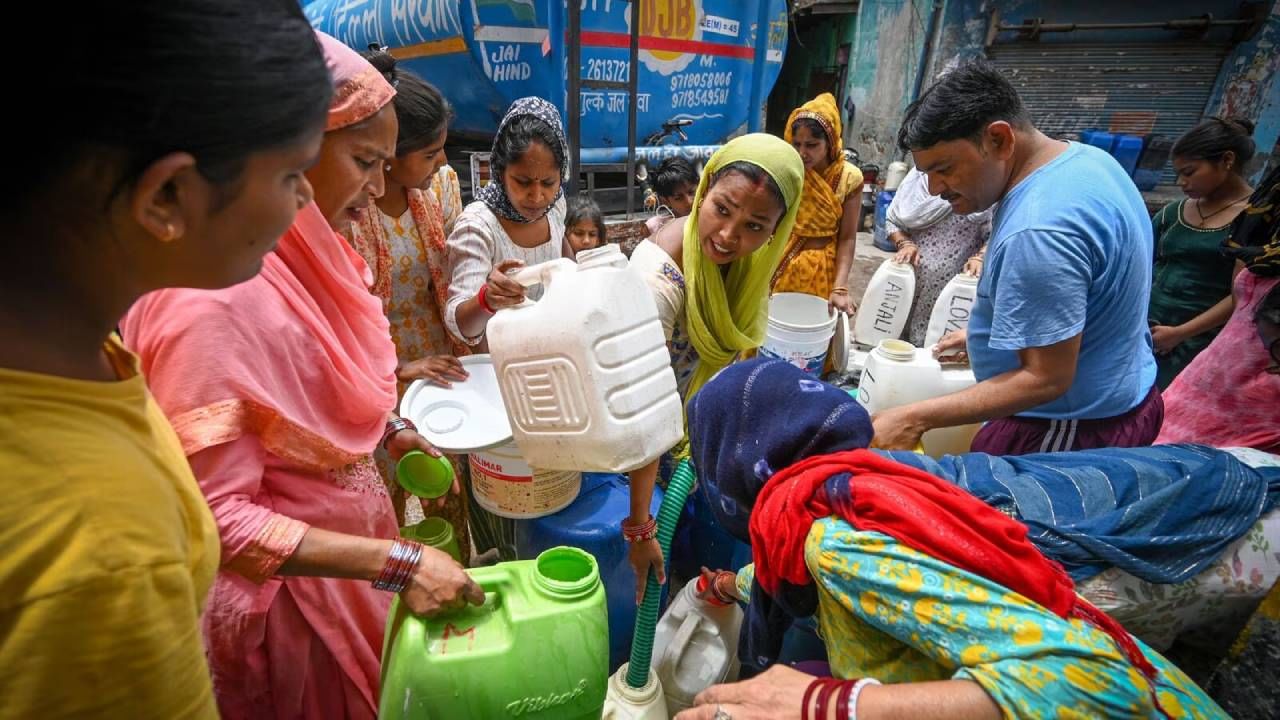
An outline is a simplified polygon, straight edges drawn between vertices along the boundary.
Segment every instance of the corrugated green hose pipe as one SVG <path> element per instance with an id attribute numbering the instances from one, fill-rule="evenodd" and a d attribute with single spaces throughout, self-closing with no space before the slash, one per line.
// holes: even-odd
<path id="1" fill-rule="evenodd" d="M 629 688 L 640 689 L 645 686 L 649 673 L 661 595 L 661 588 L 654 573 L 651 569 L 647 577 L 643 601 L 637 611 L 631 652 L 626 681 Z M 681 460 L 669 483 L 660 507 L 657 519 L 657 538 L 660 545 L 665 563 L 669 564 L 668 560 L 674 533 L 688 496 L 695 482 L 695 475 L 688 459 Z"/>

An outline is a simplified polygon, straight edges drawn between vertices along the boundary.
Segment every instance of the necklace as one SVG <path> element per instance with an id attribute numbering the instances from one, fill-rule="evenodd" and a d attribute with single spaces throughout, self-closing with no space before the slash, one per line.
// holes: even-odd
<path id="1" fill-rule="evenodd" d="M 1201 207 L 1202 200 L 1196 200 L 1196 209 L 1202 223 L 1215 216 L 1223 212 L 1241 202 L 1248 199 L 1252 194 L 1252 190 L 1250 193 L 1243 196 L 1207 215 L 1204 214 Z"/>

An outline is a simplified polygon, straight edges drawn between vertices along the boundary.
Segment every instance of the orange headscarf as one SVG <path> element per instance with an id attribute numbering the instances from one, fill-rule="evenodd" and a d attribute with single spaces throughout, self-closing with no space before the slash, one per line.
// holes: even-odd
<path id="1" fill-rule="evenodd" d="M 834 236 L 838 231 L 843 212 L 843 202 L 851 191 L 862 184 L 861 172 L 851 164 L 843 161 L 841 152 L 843 145 L 840 113 L 833 94 L 823 93 L 792 112 L 787 122 L 783 137 L 788 143 L 792 142 L 793 134 L 792 127 L 798 119 L 810 119 L 816 121 L 826 133 L 829 165 L 823 173 L 807 170 L 794 233 L 795 238 L 817 238 Z"/>

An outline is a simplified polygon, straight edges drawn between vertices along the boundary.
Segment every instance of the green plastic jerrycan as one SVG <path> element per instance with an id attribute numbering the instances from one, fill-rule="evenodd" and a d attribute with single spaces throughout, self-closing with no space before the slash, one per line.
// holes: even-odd
<path id="1" fill-rule="evenodd" d="M 468 571 L 486 593 L 485 603 L 432 619 L 415 616 L 395 599 L 390 612 L 382 661 L 382 683 L 379 716 L 382 720 L 498 720 L 506 717 L 527 720 L 599 720 L 607 691 L 609 649 L 605 594 L 594 557 L 578 548 L 556 547 L 543 552 L 535 560 L 509 562 Z"/>

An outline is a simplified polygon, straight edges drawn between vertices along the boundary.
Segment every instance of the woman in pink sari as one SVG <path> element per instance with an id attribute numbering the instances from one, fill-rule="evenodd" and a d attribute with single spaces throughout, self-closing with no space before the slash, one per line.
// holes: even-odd
<path id="1" fill-rule="evenodd" d="M 483 600 L 483 593 L 447 554 L 399 540 L 391 502 L 370 454 L 381 443 L 395 459 L 414 447 L 437 454 L 412 427 L 394 415 L 396 357 L 379 300 L 369 293 L 370 269 L 334 229 L 353 221 L 354 211 L 382 192 L 382 163 L 393 153 L 397 124 L 390 102 L 395 91 L 367 62 L 332 38 L 319 36 L 336 87 L 320 156 L 305 178 L 286 180 L 314 185 L 315 202 L 303 209 L 256 279 L 223 291 L 166 290 L 143 297 L 121 324 L 127 344 L 137 350 L 158 401 L 174 425 L 219 527 L 223 561 L 203 618 L 215 693 L 223 718 L 374 718 L 376 714 L 383 626 L 393 590 L 413 610 L 427 614 Z"/>

